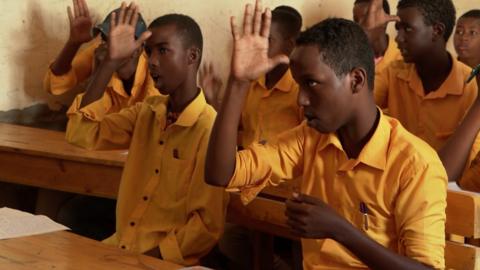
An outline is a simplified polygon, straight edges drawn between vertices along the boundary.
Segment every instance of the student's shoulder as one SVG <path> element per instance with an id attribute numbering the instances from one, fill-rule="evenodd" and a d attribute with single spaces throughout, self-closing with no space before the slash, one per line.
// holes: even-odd
<path id="1" fill-rule="evenodd" d="M 412 172 L 423 170 L 428 167 L 435 168 L 439 174 L 446 177 L 445 171 L 437 152 L 427 143 L 408 131 L 402 125 L 397 119 L 385 116 L 391 128 L 389 149 L 387 154 L 390 159 L 389 162 L 392 164 L 403 164 L 404 167 Z"/>

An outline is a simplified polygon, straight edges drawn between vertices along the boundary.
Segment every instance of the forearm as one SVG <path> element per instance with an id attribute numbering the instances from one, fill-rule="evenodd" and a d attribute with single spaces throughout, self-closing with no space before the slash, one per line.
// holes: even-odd
<path id="1" fill-rule="evenodd" d="M 93 76 L 91 81 L 87 88 L 87 90 L 84 95 L 81 102 L 80 109 L 94 102 L 102 97 L 107 86 L 118 67 L 118 63 L 116 61 L 104 60 L 100 65 L 97 71 Z"/>
<path id="2" fill-rule="evenodd" d="M 241 112 L 243 107 L 243 103 L 247 94 L 249 83 L 245 81 L 241 82 L 230 79 L 227 87 L 226 96 L 215 121 L 210 137 L 209 146 L 207 152 L 205 175 L 205 179 L 208 184 L 219 186 L 227 186 L 235 170 L 235 163 L 237 140 L 237 135 Z"/>
<path id="3" fill-rule="evenodd" d="M 343 226 L 342 230 L 335 239 L 336 241 L 340 243 L 356 256 L 371 269 L 410 270 L 421 270 L 434 269 L 419 262 L 407 257 L 398 254 L 386 248 L 373 240 L 353 226 L 349 223 Z"/>
<path id="4" fill-rule="evenodd" d="M 78 44 L 68 41 L 56 59 L 51 66 L 51 70 L 54 75 L 59 76 L 63 75 L 69 72 L 70 71 L 72 62 L 74 58 L 82 44 Z"/>
<path id="5" fill-rule="evenodd" d="M 480 102 L 476 101 L 471 108 L 455 132 L 449 139 L 443 148 L 439 150 L 438 154 L 446 170 L 449 181 L 457 181 L 462 175 L 469 158 L 470 152 L 476 137 L 480 129 Z"/>

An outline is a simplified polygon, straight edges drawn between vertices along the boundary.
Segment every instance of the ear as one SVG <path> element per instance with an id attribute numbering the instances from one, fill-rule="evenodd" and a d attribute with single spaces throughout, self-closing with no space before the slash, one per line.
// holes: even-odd
<path id="1" fill-rule="evenodd" d="M 368 90 L 368 84 L 367 73 L 365 69 L 359 67 L 355 67 L 350 73 L 351 80 L 350 81 L 351 86 L 352 94 L 356 94 L 360 92 L 363 88 L 367 88 Z"/>
<path id="2" fill-rule="evenodd" d="M 194 64 L 198 64 L 200 60 L 201 56 L 201 51 L 199 48 L 193 47 L 188 50 L 188 64 L 190 65 Z"/>
<path id="3" fill-rule="evenodd" d="M 287 49 L 286 47 L 287 51 L 285 53 L 287 54 L 285 55 L 290 55 L 293 51 L 296 46 L 296 42 L 295 38 L 288 38 L 287 41 Z"/>
<path id="4" fill-rule="evenodd" d="M 444 39 L 444 35 L 446 28 L 444 24 L 442 23 L 436 22 L 438 23 L 434 23 L 432 27 L 433 28 L 432 39 L 433 41 L 437 41 L 439 39 Z"/>

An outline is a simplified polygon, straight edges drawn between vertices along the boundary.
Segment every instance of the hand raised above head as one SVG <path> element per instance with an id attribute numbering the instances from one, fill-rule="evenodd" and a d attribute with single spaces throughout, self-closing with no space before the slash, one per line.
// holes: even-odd
<path id="1" fill-rule="evenodd" d="M 89 12 L 88 6 L 85 0 L 73 0 L 73 13 L 70 5 L 67 9 L 69 19 L 70 27 L 70 33 L 69 42 L 78 45 L 91 41 L 93 38 L 91 30 L 93 25 L 92 19 Z"/>
<path id="2" fill-rule="evenodd" d="M 383 8 L 383 0 L 372 0 L 370 2 L 367 14 L 359 23 L 365 31 L 371 31 L 380 28 L 393 21 L 399 21 L 399 17 L 397 16 L 390 15 L 385 12 Z"/>

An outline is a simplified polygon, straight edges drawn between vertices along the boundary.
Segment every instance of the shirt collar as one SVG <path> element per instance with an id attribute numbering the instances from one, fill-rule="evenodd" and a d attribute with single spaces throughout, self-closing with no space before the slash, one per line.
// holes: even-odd
<path id="1" fill-rule="evenodd" d="M 365 145 L 356 159 L 346 161 L 345 166 L 340 165 L 340 170 L 350 170 L 360 163 L 362 163 L 368 166 L 381 170 L 385 170 L 388 149 L 390 142 L 391 127 L 387 118 L 379 108 L 376 108 L 380 115 L 380 119 L 374 133 L 370 139 Z M 320 143 L 318 150 L 321 151 L 329 145 L 331 145 L 335 147 L 346 154 L 337 135 L 334 133 L 330 133 L 325 137 L 324 141 Z"/>
<path id="2" fill-rule="evenodd" d="M 397 73 L 397 77 L 402 80 L 407 81 L 409 85 L 411 90 L 415 92 L 419 96 L 424 97 L 429 99 L 442 98 L 448 95 L 463 95 L 465 86 L 465 77 L 463 71 L 463 64 L 453 57 L 449 54 L 450 59 L 452 59 L 452 67 L 450 72 L 446 79 L 438 89 L 429 93 L 425 97 L 425 93 L 421 79 L 419 77 L 414 64 L 407 64 L 407 68 L 401 70 Z"/>
<path id="3" fill-rule="evenodd" d="M 290 69 L 288 69 L 281 79 L 276 83 L 272 89 L 273 90 L 278 90 L 284 92 L 289 92 L 294 88 L 295 82 L 291 73 Z M 259 84 L 262 88 L 267 89 L 266 84 L 266 75 L 264 75 L 257 80 L 257 84 Z"/>

